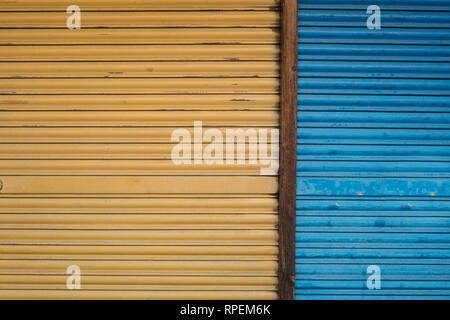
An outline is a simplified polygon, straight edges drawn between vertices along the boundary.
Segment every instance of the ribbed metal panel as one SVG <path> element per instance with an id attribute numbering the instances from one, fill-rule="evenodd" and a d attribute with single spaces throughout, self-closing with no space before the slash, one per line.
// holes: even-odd
<path id="1" fill-rule="evenodd" d="M 66 29 L 67 7 L 75 3 L 64 1 L 0 1 L 0 299 L 277 299 L 278 239 L 278 180 L 276 176 L 260 176 L 261 164 L 175 165 L 171 159 L 173 130 L 186 128 L 194 138 L 194 121 L 201 121 L 204 129 L 217 128 L 225 135 L 227 128 L 270 129 L 279 127 L 279 13 L 277 0 L 201 1 L 194 0 L 78 1 L 82 17 L 82 30 Z M 65 272 L 71 264 L 81 267 L 81 290 L 69 290 L 66 285 L 69 275 Z"/>
<path id="2" fill-rule="evenodd" d="M 296 267 L 296 299 L 450 299 L 450 63 L 450 0 L 424 1 L 383 1 L 301 0 L 299 4 L 299 82 Z M 368 6 L 376 4 L 381 8 L 381 30 L 369 30 L 366 26 Z M 381 289 L 368 290 L 367 282 L 369 276 L 367 268 L 372 265 L 379 266 L 381 273 Z"/>

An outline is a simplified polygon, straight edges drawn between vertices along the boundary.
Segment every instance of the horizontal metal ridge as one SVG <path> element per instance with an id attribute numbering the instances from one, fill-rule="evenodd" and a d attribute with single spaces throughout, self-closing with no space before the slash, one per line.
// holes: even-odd
<path id="1" fill-rule="evenodd" d="M 396 243 L 407 243 L 411 244 L 411 248 L 415 243 L 424 243 L 447 244 L 450 242 L 450 237 L 449 232 L 442 231 L 441 233 L 434 233 L 436 232 L 427 233 L 417 232 L 413 233 L 405 232 L 387 233 L 382 231 L 370 233 L 363 229 L 356 231 L 344 230 L 341 232 L 328 230 L 320 232 L 308 231 L 297 232 L 296 237 L 296 243 L 322 242 L 331 241 L 335 243 L 354 241 L 356 243 L 377 243 L 386 245 Z M 353 255 L 349 254 L 347 258 L 351 259 Z M 378 256 L 379 259 L 383 259 L 383 256 Z M 448 253 L 444 256 L 448 259 Z M 423 257 L 416 257 L 420 260 Z"/>
<path id="2" fill-rule="evenodd" d="M 450 204 L 450 200 L 429 201 L 429 199 L 419 199 L 404 197 L 400 199 L 380 198 L 361 198 L 361 196 L 355 199 L 346 199 L 339 197 L 328 196 L 326 197 L 320 197 L 318 200 L 310 199 L 305 200 L 297 199 L 297 209 L 300 213 L 306 211 L 310 213 L 316 211 L 327 211 L 331 214 L 334 212 L 344 214 L 347 212 L 350 214 L 360 212 L 364 212 L 368 215 L 386 213 L 384 214 L 397 213 L 399 217 L 403 215 L 413 215 L 422 214 L 427 215 L 428 210 L 432 214 L 442 213 L 450 215 L 448 208 Z"/>
<path id="3" fill-rule="evenodd" d="M 450 2 L 447 0 L 429 0 L 425 1 L 417 0 L 378 0 L 377 5 L 385 9 L 394 10 L 412 10 L 425 11 L 429 10 L 444 11 L 450 11 Z M 369 0 L 359 0 L 356 4 L 354 0 L 321 0 L 320 2 L 316 0 L 302 0 L 299 4 L 300 9 L 306 8 L 310 9 L 351 9 L 366 10 L 366 8 L 374 3 Z"/>
<path id="4" fill-rule="evenodd" d="M 177 143 L 165 144 L 126 144 L 122 143 L 102 144 L 47 144 L 35 143 L 33 144 L 0 144 L 0 160 L 11 159 L 25 159 L 42 160 L 46 159 L 71 160 L 120 160 L 170 160 L 172 151 Z M 276 160 L 276 156 L 269 154 L 272 146 L 268 144 L 269 156 L 261 155 L 257 158 L 261 160 Z M 248 164 L 250 157 L 250 149 L 247 142 L 245 149 L 245 160 Z M 203 160 L 214 160 L 216 157 L 204 155 Z M 226 154 L 221 157 L 225 164 L 226 161 Z M 190 160 L 194 161 L 194 154 L 191 154 Z M 233 158 L 237 162 L 237 154 L 235 153 Z M 235 143 L 235 148 L 241 144 Z"/>
<path id="5" fill-rule="evenodd" d="M 33 194 L 127 194 L 165 194 L 169 193 L 182 194 L 200 194 L 204 193 L 211 194 L 276 194 L 278 191 L 278 182 L 276 177 L 255 176 L 251 177 L 243 176 L 232 176 L 220 177 L 221 184 L 217 183 L 218 178 L 214 176 L 175 176 L 171 177 L 157 176 L 152 177 L 144 176 L 137 177 L 125 176 L 114 177 L 110 176 L 8 176 L 2 177 L 3 187 L 0 194 L 7 195 L 22 194 L 20 195 Z"/>
<path id="6" fill-rule="evenodd" d="M 174 27 L 178 28 L 183 27 L 275 27 L 279 25 L 279 13 L 275 11 L 226 11 L 222 10 L 212 11 L 192 11 L 188 12 L 182 11 L 117 11 L 113 12 L 109 11 L 97 12 L 86 11 L 88 7 L 81 7 L 82 13 L 82 28 L 161 28 Z M 0 19 L 1 23 L 0 28 L 67 28 L 66 22 L 68 15 L 64 9 L 59 12 L 27 12 L 0 12 Z"/>
<path id="7" fill-rule="evenodd" d="M 298 130 L 297 137 L 302 143 L 315 144 L 342 144 L 365 145 L 367 144 L 378 145 L 450 145 L 450 130 L 425 128 L 427 129 L 414 128 L 349 128 L 300 128 Z"/>
<path id="8" fill-rule="evenodd" d="M 134 45 L 143 44 L 246 44 L 271 44 L 276 45 L 279 41 L 279 31 L 272 28 L 174 28 L 140 29 L 135 28 L 123 29 L 89 29 L 71 30 L 67 29 L 0 29 L 0 45 L 36 45 L 51 44 L 55 45 L 68 44 L 122 44 Z M 127 52 L 127 47 L 123 47 L 123 51 Z"/>
<path id="9" fill-rule="evenodd" d="M 274 230 L 278 221 L 278 216 L 274 214 L 270 215 L 254 214 L 241 214 L 223 213 L 214 215 L 212 214 L 190 214 L 186 213 L 178 214 L 131 214 L 127 213 L 119 214 L 95 214 L 91 213 L 79 214 L 69 214 L 55 210 L 52 214 L 38 214 L 31 210 L 25 214 L 11 213 L 2 213 L 0 216 L 0 230 L 26 229 L 83 230 L 207 230 L 211 229 L 216 230 Z"/>
<path id="10" fill-rule="evenodd" d="M 104 94 L 98 95 L 39 95 L 26 95 L 0 96 L 0 110 L 23 110 L 27 111 L 50 110 L 61 110 L 65 111 L 74 110 L 121 110 L 125 111 L 142 110 L 162 111 L 176 110 L 180 111 L 199 110 L 279 110 L 279 96 L 276 94 L 262 94 L 210 95 L 119 95 L 121 96 Z"/>
<path id="11" fill-rule="evenodd" d="M 450 63 L 438 62 L 396 62 L 346 61 L 311 61 L 301 60 L 299 62 L 298 73 L 299 77 L 352 78 L 390 78 L 388 79 L 403 78 L 432 79 L 450 79 Z M 1 63 L 0 65 L 0 73 L 1 71 Z"/>
<path id="12" fill-rule="evenodd" d="M 449 12 L 427 11 L 407 11 L 408 7 L 403 7 L 407 10 L 393 11 L 386 9 L 386 5 L 382 5 L 382 24 L 383 28 L 399 27 L 408 28 L 446 28 L 450 27 Z M 300 26 L 313 26 L 350 27 L 365 27 L 368 15 L 365 10 L 348 10 L 322 8 L 314 10 L 308 9 L 300 9 L 298 17 Z"/>
<path id="13" fill-rule="evenodd" d="M 244 164 L 235 163 L 227 165 L 225 160 L 222 164 L 208 164 L 203 162 L 200 164 L 176 164 L 171 160 L 64 160 L 0 160 L 0 176 L 48 176 L 52 175 L 73 176 L 97 176 L 102 175 L 115 176 L 119 175 L 136 176 L 261 176 L 261 168 L 270 168 L 271 163 L 265 164 L 259 163 L 253 164 L 248 161 Z M 275 172 L 270 175 L 276 175 Z"/>
<path id="14" fill-rule="evenodd" d="M 241 291 L 237 290 L 223 291 L 211 290 L 213 291 L 166 291 L 118 290 L 114 291 L 96 290 L 71 290 L 63 289 L 61 290 L 0 290 L 0 299 L 17 300 L 40 300 L 44 299 L 51 300 L 89 300 L 87 299 L 97 300 L 101 299 L 108 300 L 123 300 L 127 299 L 132 300 L 206 300 L 210 299 L 227 300 L 250 300 L 254 299 L 261 300 L 274 300 L 278 299 L 277 290 L 263 290 Z"/>
<path id="15" fill-rule="evenodd" d="M 323 160 L 319 160 L 309 161 L 305 160 L 297 161 L 297 167 L 298 175 L 303 177 L 312 176 L 334 177 L 338 176 L 351 177 L 366 177 L 370 176 L 381 177 L 387 176 L 396 177 L 435 177 L 439 178 L 450 177 L 450 161 L 442 162 L 435 161 L 433 162 L 421 162 L 417 161 L 413 162 L 399 161 L 358 161 L 355 159 L 349 161 Z"/>
<path id="16" fill-rule="evenodd" d="M 17 127 L 12 130 L 9 128 L 0 128 L 0 143 L 97 143 L 143 143 L 172 144 L 172 134 L 175 128 L 167 127 L 149 127 L 117 127 L 85 127 L 81 130 L 76 127 L 62 127 L 56 128 L 34 127 Z M 183 127 L 191 134 L 192 142 L 199 141 L 198 137 L 194 139 L 194 122 L 188 127 Z M 231 127 L 218 127 L 212 126 L 217 129 L 226 137 L 226 130 Z M 238 127 L 245 131 L 251 129 L 255 129 L 255 127 Z M 256 126 L 256 130 L 265 128 Z M 202 129 L 207 130 L 207 125 Z M 268 138 L 269 144 L 272 140 Z M 269 138 L 272 135 L 268 134 Z"/>
<path id="17" fill-rule="evenodd" d="M 0 242 L 4 244 L 8 243 L 15 244 L 27 242 L 36 243 L 53 243 L 57 242 L 64 243 L 100 243 L 121 244 L 144 243 L 155 244 L 162 243 L 166 244 L 173 243 L 210 243 L 246 243 L 276 244 L 278 236 L 276 231 L 272 230 L 186 230 L 181 231 L 177 230 L 48 230 L 44 229 L 38 230 L 30 230 L 23 229 L 19 230 L 0 230 Z"/>
<path id="18" fill-rule="evenodd" d="M 114 61 L 267 61 L 275 61 L 279 60 L 279 49 L 277 45 L 250 45 L 246 46 L 244 51 L 242 45 L 231 44 L 223 45 L 212 44 L 180 45 L 173 44 L 169 45 L 100 45 L 93 43 L 90 45 L 71 45 L 55 46 L 51 45 L 15 46 L 3 46 L 0 51 L 0 61 Z"/>
<path id="19" fill-rule="evenodd" d="M 239 199 L 215 197 L 211 198 L 202 198 L 198 196 L 195 198 L 184 198 L 180 197 L 166 198 L 123 198 L 119 197 L 113 198 L 84 198 L 80 199 L 62 198 L 22 198 L 18 200 L 14 198 L 0 198 L 0 214 L 11 213 L 18 214 L 28 213 L 32 210 L 34 214 L 52 214 L 56 215 L 55 219 L 58 219 L 57 215 L 62 214 L 142 214 L 146 215 L 159 214 L 165 214 L 169 220 L 171 214 L 203 214 L 207 215 L 220 214 L 276 214 L 278 207 L 277 199 L 265 198 L 243 198 Z M 116 219 L 123 219 L 118 215 Z M 33 219 L 31 215 L 29 219 Z M 145 219 L 144 215 L 141 219 Z M 151 219 L 151 215 L 147 218 Z"/>
<path id="20" fill-rule="evenodd" d="M 406 231 L 416 227 L 419 231 L 422 227 L 425 231 L 431 228 L 436 228 L 435 230 L 439 233 L 439 227 L 450 232 L 450 217 L 426 217 L 428 216 L 404 217 L 400 216 L 394 217 L 378 217 L 367 214 L 357 217 L 358 216 L 346 217 L 329 217 L 321 215 L 311 216 L 302 216 L 301 211 L 297 219 L 297 227 L 304 228 L 337 228 L 337 230 L 340 228 L 373 228 L 373 230 L 382 229 L 387 231 L 391 230 L 401 230 L 402 228 Z"/>
<path id="21" fill-rule="evenodd" d="M 105 276 L 85 275 L 83 283 L 88 286 L 99 285 L 112 285 L 121 286 L 132 285 L 165 286 L 179 285 L 190 286 L 199 286 L 200 289 L 203 286 L 224 286 L 228 285 L 245 286 L 256 286 L 254 287 L 264 286 L 277 285 L 277 277 L 250 277 L 246 278 L 242 277 L 195 276 L 189 276 L 185 277 L 179 276 L 123 276 L 119 277 L 115 276 Z M 60 275 L 14 275 L 0 276 L 0 284 L 5 285 L 32 285 L 58 285 L 65 284 L 66 276 Z"/>
<path id="22" fill-rule="evenodd" d="M 450 96 L 450 81 L 441 79 L 365 79 L 357 78 L 353 79 L 341 78 L 302 78 L 298 80 L 299 82 L 299 94 L 316 94 L 320 93 L 331 94 L 348 94 L 353 95 L 358 94 L 387 95 L 410 95 L 425 96 L 429 95 Z"/>
<path id="23" fill-rule="evenodd" d="M 418 196 L 429 197 L 430 201 L 435 196 L 450 196 L 450 181 L 448 178 L 398 177 L 391 177 L 387 179 L 374 178 L 338 177 L 297 177 L 297 195 L 334 196 L 358 196 L 362 197 L 375 196 L 394 196 L 398 197 L 405 196 Z"/>
<path id="24" fill-rule="evenodd" d="M 331 268 L 335 268 L 335 274 L 349 273 L 350 274 L 355 272 L 360 273 L 361 268 L 366 276 L 367 274 L 367 266 L 377 263 L 382 267 L 386 269 L 388 273 L 393 271 L 398 272 L 405 271 L 405 274 L 412 274 L 411 270 L 405 269 L 406 266 L 415 268 L 412 270 L 416 272 L 420 268 L 426 271 L 428 268 L 433 271 L 443 273 L 442 270 L 448 270 L 448 260 L 442 259 L 383 259 L 382 257 L 374 259 L 375 258 L 367 259 L 354 259 L 346 257 L 348 258 L 335 258 L 325 259 L 296 259 L 296 270 L 303 270 L 301 269 L 309 270 L 316 267 L 319 274 L 330 267 Z"/>
<path id="25" fill-rule="evenodd" d="M 4 275 L 7 274 L 41 274 L 66 275 L 66 270 L 69 265 L 77 265 L 84 271 L 83 275 L 116 275 L 149 274 L 174 274 L 183 272 L 187 275 L 203 274 L 211 272 L 211 275 L 222 275 L 225 273 L 232 275 L 233 273 L 245 275 L 250 275 L 253 271 L 255 276 L 274 276 L 278 267 L 278 263 L 274 261 L 131 261 L 93 261 L 73 260 L 69 261 L 39 260 L 0 260 L 0 273 Z"/>
<path id="26" fill-rule="evenodd" d="M 401 112 L 403 113 L 361 111 L 357 112 L 347 111 L 327 111 L 329 112 L 300 110 L 298 117 L 299 126 L 304 127 L 357 127 L 368 128 L 372 127 L 379 128 L 398 128 L 402 129 L 411 128 L 450 129 L 450 112 L 435 113 L 425 112 Z"/>
<path id="27" fill-rule="evenodd" d="M 44 62 L 4 63 L 0 62 L 0 78 L 14 78 L 18 79 L 25 78 L 191 78 L 223 78 L 227 77 L 241 78 L 278 77 L 278 63 L 274 62 L 245 62 L 243 61 L 239 62 L 230 61 L 226 62 L 193 62 L 189 63 L 183 62 L 50 62 Z"/>
<path id="28" fill-rule="evenodd" d="M 83 94 L 171 94 L 215 94 L 219 93 L 237 94 L 260 93 L 272 94 L 279 92 L 279 83 L 278 79 L 272 78 L 260 78 L 256 79 L 242 78 L 226 78 L 200 79 L 196 78 L 186 79 L 175 78 L 173 79 L 92 79 L 88 80 L 82 79 L 0 79 L 0 94 L 72 94 L 76 93 Z"/>
<path id="29" fill-rule="evenodd" d="M 406 298 L 404 297 L 409 295 L 416 296 L 426 295 L 433 296 L 450 297 L 450 289 L 400 289 L 402 288 L 395 289 L 373 290 L 367 290 L 367 287 L 363 287 L 363 285 L 359 284 L 359 289 L 351 289 L 331 288 L 327 289 L 317 288 L 307 288 L 301 289 L 301 294 L 310 295 L 322 295 L 331 294 L 337 297 L 341 295 L 356 295 L 360 296 L 359 300 L 360 299 L 365 296 L 367 297 L 378 296 L 382 296 L 385 300 L 387 296 L 397 296 L 403 300 Z M 299 290 L 299 288 L 295 288 Z"/>
<path id="30" fill-rule="evenodd" d="M 426 294 L 430 294 L 431 292 L 438 291 L 442 294 L 450 295 L 450 282 L 443 279 L 434 280 L 418 279 L 414 281 L 399 280 L 391 281 L 393 280 L 384 279 L 383 284 L 383 291 L 397 290 L 400 292 L 414 292 L 414 290 L 421 291 Z M 324 290 L 331 289 L 339 291 L 341 288 L 349 291 L 359 289 L 364 290 L 365 288 L 361 285 L 361 281 L 345 279 L 334 279 L 329 281 L 317 280 L 299 280 L 296 281 L 296 288 L 302 290 Z"/>
<path id="31" fill-rule="evenodd" d="M 62 127 L 67 126 L 88 127 L 178 127 L 193 126 L 195 121 L 202 121 L 202 125 L 210 127 L 243 126 L 268 127 L 275 127 L 279 125 L 279 119 L 278 112 L 274 111 L 170 111 L 165 111 L 3 111 L 0 120 L 0 127 Z"/>
<path id="32" fill-rule="evenodd" d="M 448 161 L 450 154 L 450 148 L 443 146 L 423 146 L 419 148 L 412 148 L 408 146 L 401 145 L 391 146 L 363 145 L 336 145 L 326 144 L 324 145 L 301 145 L 297 147 L 297 160 L 304 160 L 353 161 L 403 161 L 407 162 L 411 161 Z"/>
<path id="33" fill-rule="evenodd" d="M 310 27 L 300 27 L 298 32 L 302 35 L 298 38 L 300 43 L 352 43 L 357 42 L 361 44 L 422 44 L 439 45 L 450 44 L 450 34 L 449 29 L 420 29 L 398 28 L 384 28 L 380 30 L 371 30 L 374 32 L 368 32 L 367 27 L 346 27 L 332 28 Z"/>
<path id="34" fill-rule="evenodd" d="M 77 260 L 104 261 L 108 260 L 129 261 L 237 261 L 276 261 L 277 257 L 278 249 L 277 245 L 254 245 L 250 246 L 238 245 L 223 246 L 210 244 L 201 246 L 195 245 L 179 245 L 175 246 L 165 245 L 125 246 L 127 245 L 91 245 L 87 246 L 67 245 L 63 246 L 59 245 L 2 245 L 0 248 L 3 260 Z"/>
<path id="35" fill-rule="evenodd" d="M 203 284 L 133 284 L 126 283 L 122 284 L 94 284 L 83 282 L 83 290 L 89 291 L 93 291 L 97 290 L 102 291 L 119 291 L 123 292 L 132 291 L 151 291 L 180 292 L 190 290 L 198 292 L 208 292 L 212 291 L 231 292 L 239 291 L 251 293 L 255 291 L 276 291 L 277 287 L 273 284 L 269 285 L 259 284 L 245 285 L 241 284 L 237 285 L 221 284 L 215 284 L 211 285 Z M 40 290 L 44 291 L 51 290 L 67 290 L 67 285 L 63 282 L 56 284 L 15 284 L 4 284 L 0 283 L 0 290 L 24 290 L 22 291 Z"/>
<path id="36" fill-rule="evenodd" d="M 298 112 L 311 110 L 318 111 L 343 111 L 347 112 L 356 111 L 381 112 L 390 112 L 401 116 L 403 112 L 410 113 L 420 112 L 425 113 L 444 112 L 450 111 L 450 100 L 444 96 L 428 96 L 394 95 L 377 95 L 376 99 L 371 95 L 339 95 L 326 93 L 324 94 L 303 94 L 298 100 Z"/>
<path id="37" fill-rule="evenodd" d="M 328 60 L 363 61 L 407 61 L 450 62 L 450 46 L 423 44 L 388 44 L 378 43 L 370 44 L 358 42 L 354 41 L 348 44 L 344 43 L 299 43 L 299 60 L 313 60 L 317 61 Z"/>

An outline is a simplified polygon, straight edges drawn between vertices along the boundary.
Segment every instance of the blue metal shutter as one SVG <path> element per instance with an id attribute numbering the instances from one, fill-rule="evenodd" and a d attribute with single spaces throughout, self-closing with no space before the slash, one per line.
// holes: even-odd
<path id="1" fill-rule="evenodd" d="M 450 62 L 450 0 L 300 0 L 299 7 L 299 89 L 297 191 L 296 278 L 296 299 L 450 299 Z M 381 29 L 368 30 L 366 23 L 369 16 L 365 11 L 370 4 L 381 7 Z M 373 271 L 366 269 L 372 265 L 379 266 L 381 273 L 381 289 L 368 290 L 367 280 Z"/>

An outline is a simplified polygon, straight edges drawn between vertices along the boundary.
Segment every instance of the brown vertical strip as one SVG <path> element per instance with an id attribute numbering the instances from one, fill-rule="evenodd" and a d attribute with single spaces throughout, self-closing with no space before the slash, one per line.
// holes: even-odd
<path id="1" fill-rule="evenodd" d="M 280 130 L 280 169 L 279 230 L 279 248 L 280 252 L 279 261 L 279 297 L 283 300 L 293 300 L 295 297 L 295 232 L 296 210 L 296 158 L 297 104 L 297 45 L 298 35 L 297 31 L 298 9 L 297 0 L 283 0 L 281 6 L 281 99 Z"/>

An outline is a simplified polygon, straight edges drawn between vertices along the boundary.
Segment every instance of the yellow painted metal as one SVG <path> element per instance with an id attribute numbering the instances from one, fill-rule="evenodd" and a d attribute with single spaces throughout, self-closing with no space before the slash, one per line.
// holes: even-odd
<path id="1" fill-rule="evenodd" d="M 31 260 L 78 260 L 95 261 L 113 260 L 154 261 L 186 261 L 184 260 L 196 261 L 276 261 L 277 244 L 270 246 L 265 246 L 261 245 L 257 246 L 233 245 L 228 246 L 215 245 L 203 246 L 185 245 L 181 246 L 159 245 L 135 246 L 122 246 L 118 245 L 112 246 L 99 245 L 79 246 L 74 245 L 68 246 L 42 245 L 38 246 L 30 245 L 0 245 L 0 252 L 5 259 L 12 260 L 18 260 L 22 259 Z"/>
<path id="2" fill-rule="evenodd" d="M 134 160 L 138 159 L 157 160 L 167 160 L 171 159 L 171 154 L 174 144 L 79 144 L 31 144 L 22 143 L 18 144 L 0 144 L 0 160 L 11 159 L 19 160 L 20 159 L 40 160 L 47 159 L 79 159 L 104 160 L 123 159 Z M 259 158 L 265 160 L 271 159 L 275 160 L 275 157 L 270 155 L 265 155 Z M 249 160 L 249 149 L 247 144 L 245 152 L 245 160 Z M 202 157 L 207 160 L 216 159 L 210 156 Z M 273 147 L 268 143 L 268 151 Z M 233 159 L 237 160 L 237 154 L 234 154 Z M 222 154 L 222 160 L 225 161 L 226 157 Z M 192 153 L 190 159 L 194 159 Z"/>
<path id="3" fill-rule="evenodd" d="M 278 94 L 271 94 L 257 95 L 253 94 L 227 95 L 130 95 L 93 95 L 41 95 L 18 95 L 10 96 L 6 95 L 0 96 L 0 110 L 99 110 L 124 110 L 128 111 L 139 110 L 182 110 L 186 111 L 197 110 L 279 110 L 279 98 Z"/>
<path id="4" fill-rule="evenodd" d="M 167 28 L 149 29 L 129 28 L 127 29 L 82 29 L 78 30 L 60 29 L 0 29 L 0 45 L 11 44 L 15 45 L 48 44 L 132 44 L 232 44 L 240 44 L 244 45 L 255 44 L 278 44 L 279 36 L 277 29 L 271 28 Z"/>
<path id="5" fill-rule="evenodd" d="M 223 274 L 227 273 L 242 272 L 238 275 L 248 274 L 252 272 L 268 276 L 275 276 L 277 265 L 276 261 L 196 261 L 137 261 L 131 265 L 128 261 L 90 261 L 74 260 L 73 262 L 85 270 L 86 275 L 91 275 L 98 274 L 98 271 L 103 270 L 110 274 L 118 273 L 137 274 L 182 274 L 186 272 L 193 274 L 205 271 L 211 272 L 211 274 Z M 51 261 L 37 260 L 26 261 L 16 260 L 8 261 L 0 260 L 0 274 L 24 274 L 29 273 L 26 271 L 43 270 L 42 274 L 58 274 L 62 275 L 66 274 L 66 261 L 50 260 Z"/>
<path id="6" fill-rule="evenodd" d="M 195 199 L 185 198 L 171 198 L 165 197 L 141 199 L 137 198 L 126 199 L 122 198 L 103 199 L 99 198 L 89 199 L 85 199 L 81 202 L 76 199 L 66 198 L 56 199 L 52 197 L 33 199 L 27 197 L 18 202 L 16 199 L 4 198 L 0 195 L 0 213 L 19 213 L 24 214 L 33 209 L 33 214 L 104 214 L 110 213 L 145 214 L 209 214 L 276 214 L 278 207 L 276 199 L 272 197 L 265 197 L 261 199 L 247 198 L 242 197 L 238 200 L 219 197 L 205 197 L 199 194 Z"/>
<path id="7" fill-rule="evenodd" d="M 195 11 L 208 9 L 229 10 L 236 10 L 279 9 L 279 0 L 184 0 L 136 0 L 132 1 L 126 0 L 111 0 L 106 3 L 102 0 L 78 0 L 77 5 L 87 10 L 107 10 L 124 11 L 129 10 L 133 11 L 138 10 L 168 10 L 172 11 L 189 10 Z M 0 0 L 0 10 L 3 11 L 42 11 L 65 10 L 69 6 L 73 4 L 73 1 L 63 0 L 41 0 L 38 2 L 34 0 Z"/>
<path id="8" fill-rule="evenodd" d="M 274 300 L 278 298 L 277 294 L 275 290 L 263 290 L 242 291 L 232 290 L 231 285 L 229 290 L 212 290 L 208 291 L 204 290 L 188 291 L 149 291 L 143 290 L 137 291 L 127 290 L 126 292 L 119 290 L 114 291 L 112 290 L 55 290 L 0 290 L 0 299 L 17 300 L 110 300 Z"/>
<path id="9" fill-rule="evenodd" d="M 210 284 L 221 285 L 275 285 L 277 280 L 276 277 L 265 277 L 258 281 L 256 278 L 227 277 L 206 277 L 194 276 L 189 278 L 160 276 L 124 276 L 120 277 L 108 276 L 86 276 L 84 283 L 87 285 L 108 285 L 112 284 L 117 285 L 186 285 L 206 285 Z M 6 276 L 0 275 L 0 283 L 5 284 L 31 284 L 36 285 L 40 284 L 49 285 L 59 285 L 64 282 L 63 276 L 57 275 L 52 275 L 32 276 L 28 275 Z"/>
<path id="10" fill-rule="evenodd" d="M 196 176 L 192 177 L 184 176 L 176 176 L 169 178 L 162 176 L 149 176 L 133 177 L 123 176 L 119 177 L 103 176 L 96 177 L 60 176 L 2 176 L 3 185 L 2 194 L 6 195 L 11 194 L 94 194 L 100 193 L 121 194 L 160 194 L 162 195 L 170 193 L 175 194 L 212 194 L 216 195 L 225 194 L 268 194 L 272 195 L 278 193 L 278 183 L 276 177 L 256 176 L 229 176 L 217 178 L 213 176 Z"/>
<path id="11" fill-rule="evenodd" d="M 49 94 L 71 94 L 75 93 L 86 94 L 96 94 L 103 93 L 112 94 L 116 93 L 135 94 L 204 94 L 227 93 L 277 93 L 279 90 L 279 83 L 278 79 L 270 78 L 260 78 L 254 79 L 242 78 L 186 79 L 175 78 L 173 79 L 157 79 L 153 78 L 144 80 L 140 79 L 90 79 L 88 82 L 83 79 L 0 79 L 0 94 L 24 94 L 29 93 L 34 94 L 38 93 Z"/>
<path id="12" fill-rule="evenodd" d="M 51 62 L 33 63 L 29 62 L 21 63 L 0 63 L 0 78 L 65 78 L 69 77 L 84 78 L 115 78 L 140 77 L 150 78 L 154 77 L 161 78 L 178 78 L 201 77 L 205 78 L 242 77 L 244 78 L 265 77 L 273 78 L 279 76 L 278 64 L 274 62 L 219 62 L 214 62 L 132 62 L 63 62 L 59 63 Z"/>
<path id="13" fill-rule="evenodd" d="M 0 160 L 0 175 L 81 175 L 85 176 L 92 175 L 128 175 L 132 176 L 153 175 L 164 175 L 171 176 L 175 175 L 194 176 L 210 176 L 259 175 L 262 168 L 270 167 L 266 164 L 244 164 L 240 165 L 236 164 L 201 164 L 182 164 L 175 166 L 172 160 L 141 160 L 60 160 L 56 161 L 52 160 Z"/>
<path id="14" fill-rule="evenodd" d="M 276 61 L 279 59 L 279 49 L 278 45 L 246 45 L 244 51 L 242 45 L 216 45 L 212 44 L 196 45 L 133 45 L 126 46 L 118 45 L 97 45 L 93 44 L 88 46 L 67 45 L 59 46 L 45 46 L 41 45 L 25 46 L 6 46 L 1 48 L 0 53 L 0 61 L 159 61 L 163 60 L 168 61 Z"/>
<path id="15" fill-rule="evenodd" d="M 179 12 L 174 11 L 170 12 L 165 11 L 143 12 L 84 12 L 85 7 L 81 7 L 82 13 L 82 28 L 141 28 L 188 27 L 274 27 L 279 25 L 279 16 L 277 12 L 273 11 L 209 11 Z M 66 22 L 68 15 L 65 10 L 58 12 L 47 12 L 44 14 L 40 12 L 0 12 L 0 19 L 3 28 L 66 28 Z"/>
<path id="16" fill-rule="evenodd" d="M 203 285 L 186 285 L 182 284 L 172 285 L 144 285 L 140 284 L 136 285 L 108 284 L 109 285 L 84 283 L 83 289 L 89 291 L 101 290 L 116 291 L 127 291 L 134 290 L 139 291 L 139 290 L 148 292 L 155 291 L 166 291 L 164 292 L 188 290 L 200 292 L 213 286 L 218 292 L 230 290 L 230 285 L 213 284 Z M 67 290 L 66 285 L 62 284 L 55 285 L 49 284 L 5 284 L 0 286 L 0 290 L 10 290 L 11 288 L 25 290 Z M 233 289 L 242 292 L 251 292 L 255 290 L 266 291 L 270 291 L 273 287 L 273 285 L 267 285 L 253 284 L 251 285 L 233 285 Z"/>
<path id="17" fill-rule="evenodd" d="M 203 243 L 220 245 L 235 244 L 245 244 L 252 245 L 259 243 L 265 245 L 274 244 L 277 239 L 277 232 L 268 230 L 185 230 L 181 232 L 178 230 L 97 230 L 94 232 L 87 230 L 3 230 L 0 234 L 0 243 L 7 243 L 12 240 L 17 244 L 22 244 L 27 243 L 36 245 L 45 243 L 60 244 L 64 243 L 77 244 L 93 243 L 102 244 L 145 244 L 149 245 L 154 244 L 190 244 L 194 243 L 199 245 Z"/>
<path id="18" fill-rule="evenodd" d="M 0 0 L 0 270 L 0 299 L 277 299 L 278 239 L 278 176 L 260 176 L 261 163 L 249 164 L 247 149 L 244 164 L 174 164 L 170 156 L 175 143 L 171 138 L 173 130 L 184 128 L 194 137 L 194 121 L 202 121 L 203 129 L 216 128 L 226 137 L 226 129 L 271 129 L 279 127 L 279 0 L 110 0 L 78 0 L 82 15 L 82 30 L 66 29 L 67 7 L 75 3 L 63 0 Z M 66 269 L 72 265 L 80 266 L 82 274 L 82 290 L 68 290 Z"/>
<path id="19" fill-rule="evenodd" d="M 41 127 L 18 127 L 11 130 L 10 128 L 0 127 L 0 143 L 156 143 L 171 143 L 171 135 L 174 130 L 169 128 L 155 127 L 150 128 L 146 127 L 137 128 L 135 127 L 119 127 L 113 128 L 107 127 L 103 128 L 93 127 L 76 128 L 70 127 L 59 127 L 55 128 Z M 217 127 L 225 138 L 226 130 L 232 127 Z M 194 130 L 192 126 L 184 128 L 194 137 Z M 255 129 L 255 127 L 242 127 L 241 130 Z M 268 142 L 272 142 L 269 138 Z"/>
<path id="20" fill-rule="evenodd" d="M 115 215 L 89 214 L 67 215 L 58 215 L 50 214 L 42 215 L 34 214 L 30 216 L 29 214 L 2 214 L 0 217 L 0 229 L 35 228 L 40 228 L 44 226 L 54 229 L 107 229 L 111 228 L 118 229 L 141 229 L 145 230 L 170 229 L 194 229 L 198 230 L 217 229 L 251 229 L 255 228 L 264 229 L 274 229 L 277 221 L 276 215 L 264 215 L 250 214 L 246 215 L 232 214 L 219 214 L 215 215 L 195 214 L 178 214 L 167 215 L 161 214 L 145 215 L 139 214 Z"/>
<path id="21" fill-rule="evenodd" d="M 275 127 L 279 124 L 278 111 L 192 111 L 188 113 L 184 111 L 73 111 L 55 111 L 51 112 L 45 111 L 5 111 L 0 119 L 0 126 L 5 127 L 11 126 L 15 127 L 24 126 L 30 126 L 35 127 L 39 126 L 50 127 L 56 126 L 99 127 L 121 126 L 144 127 L 179 127 L 193 126 L 195 120 L 201 119 L 204 127 L 238 127 L 251 125 L 257 127 Z"/>

